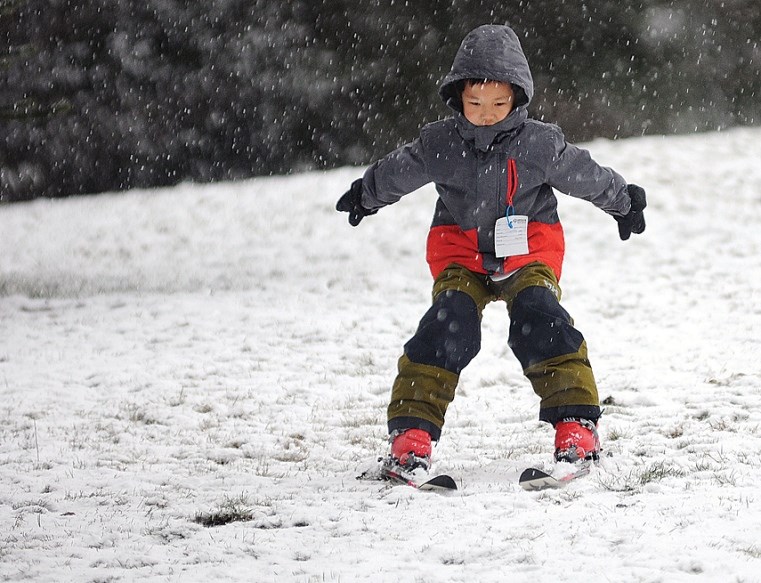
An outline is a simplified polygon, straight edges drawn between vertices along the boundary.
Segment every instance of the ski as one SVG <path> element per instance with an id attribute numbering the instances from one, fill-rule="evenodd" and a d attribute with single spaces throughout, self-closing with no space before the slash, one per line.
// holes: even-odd
<path id="1" fill-rule="evenodd" d="M 419 484 L 399 473 L 392 470 L 383 470 L 381 473 L 381 478 L 397 484 L 410 486 L 419 490 L 428 491 L 453 491 L 458 489 L 455 481 L 451 476 L 444 474 L 437 475 Z"/>
<path id="2" fill-rule="evenodd" d="M 383 466 L 362 472 L 357 476 L 357 480 L 383 481 L 398 485 L 405 485 L 423 491 L 435 491 L 444 492 L 457 490 L 457 486 L 455 481 L 451 476 L 443 474 L 438 475 L 421 482 L 415 481 L 412 476 L 395 470 L 391 468 Z"/>
<path id="3" fill-rule="evenodd" d="M 556 477 L 540 469 L 531 467 L 524 470 L 520 476 L 519 481 L 520 486 L 525 490 L 532 491 L 550 489 L 555 489 L 564 487 L 572 481 L 589 474 L 591 470 L 591 464 L 586 463 L 571 473 Z"/>

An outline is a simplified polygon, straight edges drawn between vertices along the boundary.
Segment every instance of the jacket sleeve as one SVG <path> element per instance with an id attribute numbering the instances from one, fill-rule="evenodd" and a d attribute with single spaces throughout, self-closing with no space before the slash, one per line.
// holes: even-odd
<path id="1" fill-rule="evenodd" d="M 370 166 L 363 176 L 363 183 L 362 206 L 369 210 L 374 210 L 395 203 L 405 195 L 431 182 L 424 158 L 422 140 L 419 138 L 390 153 Z"/>
<path id="2" fill-rule="evenodd" d="M 546 180 L 549 185 L 568 195 L 588 201 L 612 216 L 624 216 L 630 209 L 630 198 L 627 192 L 625 179 L 611 168 L 601 166 L 592 159 L 588 151 L 567 142 L 558 127 L 553 140 L 554 145 L 551 162 L 548 166 Z"/>

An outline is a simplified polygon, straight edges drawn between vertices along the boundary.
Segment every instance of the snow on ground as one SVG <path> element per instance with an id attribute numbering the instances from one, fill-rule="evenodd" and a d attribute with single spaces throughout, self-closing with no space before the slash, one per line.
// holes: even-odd
<path id="1" fill-rule="evenodd" d="M 506 344 L 508 317 L 500 304 L 485 310 L 483 350 L 465 372 L 435 456 L 435 468 L 458 477 L 460 491 L 444 496 L 354 480 L 357 473 L 385 451 L 385 408 L 396 360 L 428 304 L 431 282 L 424 260 L 424 242 L 436 193 L 428 186 L 352 229 L 332 207 L 362 168 L 212 185 L 0 206 L 0 581 L 537 581 L 761 581 L 761 230 L 757 226 L 761 203 L 761 129 L 737 129 L 725 133 L 588 143 L 595 157 L 648 190 L 647 232 L 621 243 L 613 220 L 585 202 L 560 198 L 568 242 L 563 303 L 586 336 L 606 410 L 600 429 L 607 456 L 590 477 L 559 491 L 527 494 L 515 482 L 522 467 L 551 461 L 552 429 L 537 422 L 537 401 Z"/>

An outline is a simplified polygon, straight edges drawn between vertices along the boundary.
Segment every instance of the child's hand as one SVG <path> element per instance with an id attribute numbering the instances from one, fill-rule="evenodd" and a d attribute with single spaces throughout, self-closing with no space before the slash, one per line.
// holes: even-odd
<path id="1" fill-rule="evenodd" d="M 645 221 L 643 211 L 647 207 L 645 190 L 639 186 L 634 184 L 627 184 L 627 191 L 631 199 L 631 209 L 625 216 L 619 217 L 615 217 L 618 223 L 619 235 L 622 241 L 628 240 L 632 233 L 641 234 L 645 229 Z"/>
<path id="2" fill-rule="evenodd" d="M 354 181 L 348 191 L 341 196 L 336 205 L 336 210 L 349 213 L 349 223 L 353 226 L 357 226 L 365 216 L 375 214 L 378 210 L 369 210 L 364 208 L 361 203 L 362 187 L 362 180 L 361 178 Z"/>

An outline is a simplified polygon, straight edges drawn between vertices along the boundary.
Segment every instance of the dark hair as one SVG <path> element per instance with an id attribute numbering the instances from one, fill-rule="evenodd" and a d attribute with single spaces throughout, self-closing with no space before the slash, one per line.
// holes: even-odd
<path id="1" fill-rule="evenodd" d="M 461 97 L 462 93 L 466 87 L 492 82 L 500 82 L 486 78 L 467 78 L 456 81 L 455 83 L 455 87 L 457 99 L 461 105 Z M 510 84 L 514 94 L 514 107 L 526 104 L 528 101 L 527 95 L 522 87 L 513 83 L 508 83 Z"/>

